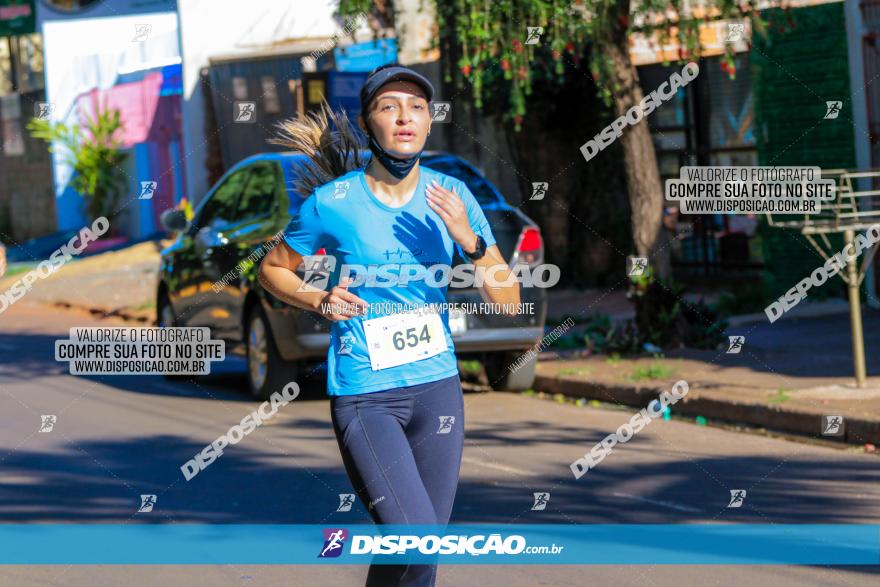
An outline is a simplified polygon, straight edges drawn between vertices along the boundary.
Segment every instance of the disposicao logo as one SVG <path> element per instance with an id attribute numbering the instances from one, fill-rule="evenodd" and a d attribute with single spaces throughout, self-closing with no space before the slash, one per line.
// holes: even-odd
<path id="1" fill-rule="evenodd" d="M 339 557 L 343 551 L 344 543 L 348 536 L 348 532 L 344 529 L 324 529 L 324 544 L 322 550 L 319 555 L 319 558 L 326 558 Z"/>

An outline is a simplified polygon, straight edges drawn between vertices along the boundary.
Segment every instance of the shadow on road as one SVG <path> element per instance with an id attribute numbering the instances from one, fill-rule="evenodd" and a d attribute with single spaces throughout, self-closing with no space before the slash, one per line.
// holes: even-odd
<path id="1" fill-rule="evenodd" d="M 210 375 L 170 379 L 163 376 L 117 375 L 87 375 L 71 376 L 127 391 L 155 395 L 181 396 L 229 401 L 256 402 L 248 393 L 245 359 L 231 354 L 225 361 L 212 363 Z M 13 380 L 28 381 L 36 377 L 45 377 L 69 375 L 69 362 L 55 360 L 55 342 L 63 337 L 38 334 L 17 334 L 13 336 L 0 333 L 0 354 L 5 358 L 0 364 L 0 376 Z M 296 381 L 302 390 L 298 400 L 309 401 L 326 400 L 326 372 L 323 363 L 304 363 Z"/>
<path id="2" fill-rule="evenodd" d="M 94 441 L 65 442 L 62 451 L 48 452 L 18 448 L 3 460 L 4 482 L 0 487 L 0 518 L 5 522 L 122 522 L 136 517 L 135 522 L 270 523 L 372 523 L 359 501 L 350 513 L 336 513 L 340 494 L 353 492 L 339 458 L 330 422 L 310 418 L 286 420 L 270 442 L 258 431 L 234 446 L 188 482 L 179 467 L 205 446 L 181 435 L 167 435 Z M 876 487 L 880 486 L 880 468 L 866 459 L 819 460 L 797 456 L 781 462 L 778 457 L 752 456 L 687 459 L 680 456 L 676 462 L 624 467 L 607 462 L 575 481 L 566 464 L 559 463 L 560 475 L 525 478 L 501 472 L 488 479 L 461 479 L 453 516 L 453 522 L 566 524 L 575 523 L 639 524 L 712 522 L 723 523 L 879 523 Z M 551 429 L 529 441 L 570 445 L 577 434 L 582 445 L 583 429 Z M 468 433 L 466 442 L 488 447 L 494 442 L 510 443 L 508 427 L 501 436 L 494 429 Z M 155 512 L 136 514 L 141 494 L 157 494 L 158 504 Z M 550 490 L 551 496 L 545 511 L 531 511 L 534 491 Z M 727 508 L 730 488 L 749 491 L 742 508 Z M 850 489 L 822 492 L 821 487 L 835 481 Z M 631 447 L 667 457 L 651 443 Z M 627 488 L 639 501 L 625 500 Z"/>

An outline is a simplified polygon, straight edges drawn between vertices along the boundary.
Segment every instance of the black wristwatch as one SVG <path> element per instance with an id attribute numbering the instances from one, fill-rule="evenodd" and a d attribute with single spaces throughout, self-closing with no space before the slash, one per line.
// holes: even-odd
<path id="1" fill-rule="evenodd" d="M 484 256 L 486 252 L 486 243 L 482 236 L 477 235 L 476 249 L 473 253 L 469 253 L 466 251 L 464 251 L 467 256 L 472 260 L 478 260 Z"/>

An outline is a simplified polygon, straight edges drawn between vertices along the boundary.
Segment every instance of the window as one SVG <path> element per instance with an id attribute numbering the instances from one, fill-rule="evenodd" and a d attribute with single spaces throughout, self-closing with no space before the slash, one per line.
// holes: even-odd
<path id="1" fill-rule="evenodd" d="M 33 33 L 16 36 L 0 37 L 0 96 L 14 92 L 25 93 L 45 88 L 42 38 L 39 33 Z"/>
<path id="2" fill-rule="evenodd" d="M 296 107 L 296 112 L 298 116 L 305 116 L 305 110 L 302 80 L 288 80 L 288 89 L 292 96 L 294 96 Z"/>
<path id="3" fill-rule="evenodd" d="M 17 69 L 19 78 L 18 85 L 20 92 L 28 92 L 44 88 L 44 72 L 42 36 L 38 33 L 34 33 L 17 37 L 18 47 L 18 64 Z"/>
<path id="4" fill-rule="evenodd" d="M 247 100 L 248 94 L 247 79 L 243 77 L 232 77 L 232 92 L 235 100 L 240 101 Z"/>
<path id="5" fill-rule="evenodd" d="M 25 144 L 23 139 L 22 124 L 22 113 L 21 108 L 20 95 L 16 93 L 0 96 L 0 128 L 2 128 L 2 153 L 7 156 L 20 155 L 25 155 Z"/>
<path id="6" fill-rule="evenodd" d="M 221 226 L 233 222 L 236 218 L 236 212 L 239 199 L 249 175 L 249 167 L 238 171 L 229 176 L 214 192 L 201 210 L 197 221 L 194 225 L 195 230 L 208 226 Z"/>
<path id="7" fill-rule="evenodd" d="M 426 158 L 424 162 L 425 166 L 439 172 L 456 178 L 464 182 L 481 206 L 496 204 L 500 201 L 490 182 L 484 177 L 474 172 L 470 167 L 460 163 L 450 158 L 432 159 Z"/>
<path id="8" fill-rule="evenodd" d="M 250 177 L 246 187 L 238 203 L 236 219 L 254 218 L 270 214 L 274 210 L 278 192 L 279 179 L 276 164 L 269 162 L 260 162 L 249 167 Z"/>
<path id="9" fill-rule="evenodd" d="M 275 78 L 272 76 L 261 76 L 261 83 L 263 104 L 264 112 L 269 113 L 276 114 L 281 112 L 281 107 L 276 85 Z"/>
<path id="10" fill-rule="evenodd" d="M 312 79 L 307 82 L 308 103 L 313 104 L 319 104 L 325 96 L 325 85 L 323 80 L 319 79 Z"/>
<path id="11" fill-rule="evenodd" d="M 700 76 L 687 86 L 678 89 L 675 96 L 649 116 L 649 122 L 662 180 L 679 177 L 681 167 L 687 165 L 752 166 L 757 164 L 753 122 L 752 84 L 747 52 L 735 56 L 737 74 L 734 80 L 723 70 L 717 57 L 700 60 Z M 757 267 L 749 258 L 748 244 L 740 236 L 732 237 L 720 233 L 751 230 L 754 221 L 745 216 L 738 218 L 732 215 L 679 215 L 675 203 L 665 203 L 668 227 L 675 226 L 678 238 L 673 245 L 676 268 L 707 275 L 729 268 L 739 271 Z M 639 67 L 639 78 L 645 94 L 659 87 L 678 67 L 655 64 Z"/>
<path id="12" fill-rule="evenodd" d="M 0 95 L 4 95 L 13 92 L 14 88 L 12 62 L 13 56 L 10 45 L 11 39 L 0 37 Z"/>

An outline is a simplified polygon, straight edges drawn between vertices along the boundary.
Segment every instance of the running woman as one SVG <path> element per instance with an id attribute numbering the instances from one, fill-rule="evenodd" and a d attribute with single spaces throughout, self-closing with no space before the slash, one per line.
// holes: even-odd
<path id="1" fill-rule="evenodd" d="M 278 143 L 309 155 L 311 164 L 303 167 L 297 189 L 306 198 L 284 232 L 284 245 L 275 247 L 262 262 L 260 281 L 267 290 L 286 303 L 321 314 L 332 321 L 327 361 L 331 417 L 345 469 L 357 495 L 376 524 L 428 524 L 445 526 L 449 522 L 458 483 L 464 436 L 463 396 L 447 311 L 410 313 L 405 308 L 446 303 L 447 282 L 421 278 L 381 288 L 388 276 L 405 276 L 407 267 L 424 269 L 436 264 L 451 266 L 455 247 L 488 277 L 479 290 L 486 302 L 519 305 L 519 285 L 502 256 L 480 205 L 462 181 L 418 165 L 431 125 L 430 104 L 434 88 L 425 77 L 396 63 L 377 68 L 367 78 L 360 92 L 361 114 L 357 122 L 367 136 L 372 157 L 364 168 L 359 160 L 359 143 L 344 113 L 332 113 L 325 105 L 319 114 L 283 122 Z M 367 576 L 366 586 L 434 586 L 437 565 L 372 565 Z M 330 270 L 330 292 L 310 286 L 294 273 L 304 258 L 323 248 L 337 263 Z M 344 264 L 386 267 L 390 273 L 377 272 L 375 281 L 359 285 L 339 271 Z"/>

